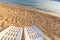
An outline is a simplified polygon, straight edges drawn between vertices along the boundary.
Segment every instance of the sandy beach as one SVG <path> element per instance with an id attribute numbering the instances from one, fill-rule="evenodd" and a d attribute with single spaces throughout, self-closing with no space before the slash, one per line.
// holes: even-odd
<path id="1" fill-rule="evenodd" d="M 9 26 L 23 27 L 28 26 L 35 25 L 46 35 L 52 40 L 60 40 L 60 17 L 55 16 L 51 15 L 50 16 L 47 11 L 46 13 L 44 12 L 40 12 L 39 10 L 39 12 L 35 10 L 28 9 L 24 7 L 22 7 L 18 6 L 20 7 L 7 5 L 6 4 L 0 3 L 0 31 L 3 30 L 3 29 L 8 27 Z M 23 38 L 23 40 L 24 40 L 24 39 Z"/>

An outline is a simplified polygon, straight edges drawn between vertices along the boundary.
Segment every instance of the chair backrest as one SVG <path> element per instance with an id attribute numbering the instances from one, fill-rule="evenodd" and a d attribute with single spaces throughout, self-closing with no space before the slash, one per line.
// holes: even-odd
<path id="1" fill-rule="evenodd" d="M 21 28 L 16 27 L 12 26 L 9 27 L 1 32 L 0 35 L 0 40 L 21 40 L 22 36 L 23 29 Z"/>
<path id="2" fill-rule="evenodd" d="M 37 27 L 33 25 L 34 26 L 26 27 L 24 29 L 25 40 L 43 40 L 43 36 L 46 40 L 51 40 L 46 36 L 44 36 L 44 35 Z"/>

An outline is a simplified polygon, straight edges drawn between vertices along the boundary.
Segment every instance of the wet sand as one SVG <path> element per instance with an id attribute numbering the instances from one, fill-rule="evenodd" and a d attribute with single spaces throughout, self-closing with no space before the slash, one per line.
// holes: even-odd
<path id="1" fill-rule="evenodd" d="M 4 4 L 1 4 L 0 2 L 0 30 L 1 30 L 9 26 L 23 27 L 32 25 L 36 25 L 40 30 L 52 40 L 60 40 L 60 17 L 55 16 L 51 15 L 49 15 L 49 14 L 44 12 L 40 12 L 28 9 L 21 7 L 12 6 Z M 23 38 L 23 40 L 24 40 L 24 39 Z"/>

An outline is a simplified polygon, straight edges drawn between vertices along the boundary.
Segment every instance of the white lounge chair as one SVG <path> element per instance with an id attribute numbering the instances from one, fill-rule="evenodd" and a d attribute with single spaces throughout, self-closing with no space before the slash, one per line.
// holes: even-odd
<path id="1" fill-rule="evenodd" d="M 46 40 L 51 40 L 46 36 L 45 36 L 37 27 L 33 25 L 34 26 L 26 27 L 24 29 L 25 40 L 43 40 L 43 38 L 44 36 Z"/>
<path id="2" fill-rule="evenodd" d="M 1 32 L 0 33 L 0 40 L 21 40 L 22 36 L 23 29 L 21 28 L 16 27 L 12 26 L 9 27 Z"/>

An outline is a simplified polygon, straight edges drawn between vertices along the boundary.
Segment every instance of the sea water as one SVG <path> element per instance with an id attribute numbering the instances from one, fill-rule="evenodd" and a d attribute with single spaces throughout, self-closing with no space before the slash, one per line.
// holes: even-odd
<path id="1" fill-rule="evenodd" d="M 22 5 L 34 8 L 41 10 L 42 10 L 54 13 L 53 15 L 56 15 L 54 14 L 59 15 L 60 15 L 60 1 L 59 3 L 60 0 L 0 0 L 0 2 L 12 4 Z"/>

